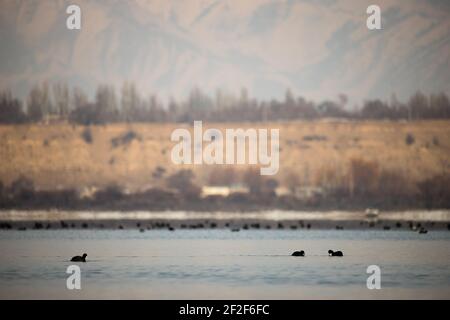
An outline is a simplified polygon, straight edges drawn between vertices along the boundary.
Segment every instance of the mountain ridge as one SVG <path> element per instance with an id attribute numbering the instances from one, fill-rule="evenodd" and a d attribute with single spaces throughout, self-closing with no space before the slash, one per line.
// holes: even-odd
<path id="1" fill-rule="evenodd" d="M 418 90 L 425 93 L 442 92 L 450 93 L 450 7 L 441 1 L 419 1 L 397 2 L 393 0 L 379 1 L 382 9 L 382 30 L 370 31 L 365 27 L 367 1 L 292 1 L 207 1 L 197 0 L 180 3 L 173 1 L 95 2 L 79 1 L 83 22 L 81 31 L 70 31 L 65 28 L 65 8 L 68 2 L 64 0 L 49 1 L 14 1 L 1 3 L 2 30 L 0 39 L 4 45 L 0 51 L 0 87 L 10 89 L 23 98 L 35 83 L 45 81 L 64 81 L 71 85 L 78 85 L 91 94 L 99 83 L 112 83 L 118 90 L 124 80 L 133 81 L 142 93 L 154 93 L 163 98 L 173 96 L 178 99 L 185 97 L 193 87 L 199 87 L 211 95 L 218 89 L 237 94 L 245 86 L 251 95 L 260 99 L 283 98 L 285 90 L 289 88 L 295 93 L 315 100 L 335 99 L 341 93 L 348 94 L 353 104 L 372 98 L 388 99 L 394 92 L 400 99 L 405 99 Z"/>

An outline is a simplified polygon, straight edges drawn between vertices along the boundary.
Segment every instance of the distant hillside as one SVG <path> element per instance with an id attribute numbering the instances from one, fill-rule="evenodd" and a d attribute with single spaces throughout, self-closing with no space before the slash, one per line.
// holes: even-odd
<path id="1" fill-rule="evenodd" d="M 34 125 L 0 126 L 0 179 L 6 186 L 21 175 L 33 180 L 36 187 L 47 189 L 90 186 L 102 187 L 114 183 L 133 190 L 157 186 L 163 183 L 162 177 L 182 168 L 171 163 L 170 156 L 171 146 L 170 135 L 173 129 L 185 125 L 179 124 L 117 124 L 87 127 L 64 124 Z M 381 169 L 388 169 L 404 176 L 413 182 L 435 175 L 450 172 L 450 121 L 390 122 L 361 122 L 319 121 L 315 122 L 293 122 L 238 124 L 208 124 L 209 127 L 224 128 L 229 127 L 280 128 L 280 172 L 274 177 L 283 185 L 288 185 L 294 175 L 299 179 L 298 183 L 304 185 L 332 184 L 347 174 L 350 161 L 356 159 L 370 161 Z M 205 165 L 191 168 L 195 173 L 198 184 L 208 184 L 214 167 Z M 237 176 L 241 175 L 246 166 L 234 166 Z"/>

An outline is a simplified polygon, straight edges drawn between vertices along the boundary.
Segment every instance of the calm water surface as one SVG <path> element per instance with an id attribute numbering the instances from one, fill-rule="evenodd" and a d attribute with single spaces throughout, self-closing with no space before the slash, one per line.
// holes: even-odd
<path id="1" fill-rule="evenodd" d="M 153 230 L 141 233 L 136 230 L 54 230 L 0 231 L 0 298 L 7 299 L 25 298 L 30 299 L 86 298 L 141 299 L 223 299 L 227 298 L 244 299 L 297 299 L 320 298 L 324 299 L 409 298 L 427 299 L 436 298 L 450 299 L 450 231 L 434 231 L 422 236 L 413 231 L 281 230 L 251 230 L 236 232 L 225 230 L 197 230 L 174 231 Z M 70 256 L 88 253 L 88 263 L 79 263 L 82 271 L 81 290 L 69 290 L 65 287 Z M 378 265 L 381 269 L 381 290 L 368 290 L 366 286 L 367 275 L 366 270 L 369 265 Z M 340 249 L 346 255 L 341 258 L 327 256 L 327 249 Z M 305 250 L 307 257 L 290 257 L 293 250 Z"/>

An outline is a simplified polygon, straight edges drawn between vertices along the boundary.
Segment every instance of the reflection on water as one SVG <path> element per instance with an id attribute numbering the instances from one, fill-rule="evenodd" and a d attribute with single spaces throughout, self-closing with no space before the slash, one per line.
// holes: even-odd
<path id="1" fill-rule="evenodd" d="M 226 230 L 178 230 L 174 232 L 159 230 L 140 233 L 136 230 L 45 230 L 39 231 L 0 231 L 0 298 L 226 298 L 428 298 L 437 297 L 450 299 L 450 231 L 433 231 L 426 235 L 405 231 L 328 231 L 252 230 L 237 232 Z M 80 264 L 82 272 L 82 291 L 70 291 L 66 289 L 66 270 L 70 257 L 84 252 L 88 254 L 88 263 Z M 382 290 L 367 290 L 366 285 L 366 267 L 373 264 L 380 266 L 382 274 Z M 327 256 L 327 249 L 338 249 L 344 251 L 344 258 L 332 258 Z M 290 257 L 293 250 L 305 250 L 307 257 Z"/>

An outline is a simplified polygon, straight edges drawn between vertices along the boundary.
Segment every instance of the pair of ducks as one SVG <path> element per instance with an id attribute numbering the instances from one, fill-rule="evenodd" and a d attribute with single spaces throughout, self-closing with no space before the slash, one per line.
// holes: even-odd
<path id="1" fill-rule="evenodd" d="M 328 255 L 331 256 L 337 256 L 342 257 L 343 255 L 342 251 L 338 251 L 328 250 Z M 305 252 L 302 250 L 300 251 L 296 251 L 292 253 L 292 256 L 305 256 Z"/>

